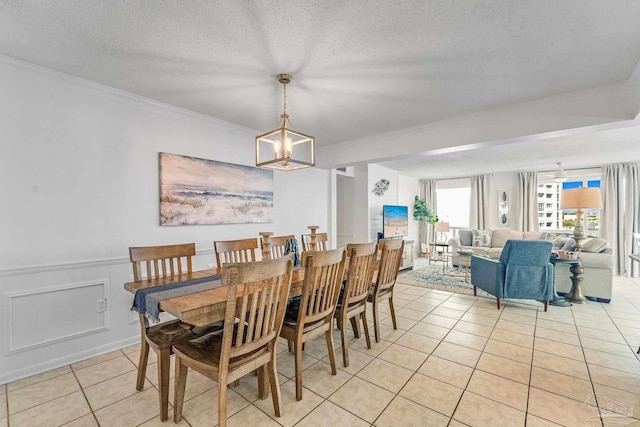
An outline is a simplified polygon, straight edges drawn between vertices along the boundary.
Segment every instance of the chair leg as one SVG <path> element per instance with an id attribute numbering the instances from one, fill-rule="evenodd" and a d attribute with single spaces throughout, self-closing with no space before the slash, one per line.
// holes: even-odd
<path id="1" fill-rule="evenodd" d="M 348 368 L 349 364 L 348 346 L 347 333 L 345 328 L 344 328 L 340 330 L 341 334 L 342 351 L 343 357 L 343 366 Z"/>
<path id="2" fill-rule="evenodd" d="M 296 400 L 300 401 L 302 398 L 302 360 L 301 362 L 302 356 L 302 344 L 301 340 L 295 340 L 295 364 L 296 386 Z"/>
<path id="3" fill-rule="evenodd" d="M 368 350 L 369 349 L 371 349 L 371 342 L 370 337 L 369 330 L 366 317 L 366 308 L 361 314 L 362 319 L 363 323 L 363 327 L 365 335 Z"/>
<path id="4" fill-rule="evenodd" d="M 354 334 L 355 338 L 360 338 L 360 334 L 359 327 L 358 323 L 355 317 L 353 317 L 350 319 Z"/>
<path id="5" fill-rule="evenodd" d="M 141 344 L 139 361 L 138 366 L 137 378 L 136 385 L 136 390 L 142 390 L 144 387 L 149 351 L 149 346 L 143 335 Z"/>
<path id="6" fill-rule="evenodd" d="M 547 312 L 549 302 L 550 301 L 546 300 L 544 302 L 544 311 Z"/>
<path id="7" fill-rule="evenodd" d="M 389 299 L 390 312 L 392 320 L 394 330 L 397 329 L 397 322 L 395 314 L 395 311 L 393 303 L 393 298 L 392 295 Z"/>
<path id="8" fill-rule="evenodd" d="M 158 373 L 159 396 L 160 406 L 160 420 L 163 421 L 167 420 L 168 416 L 168 395 L 169 381 L 170 359 L 170 349 L 168 348 L 159 351 L 157 355 L 158 359 L 157 365 Z"/>
<path id="9" fill-rule="evenodd" d="M 329 328 L 325 333 L 327 344 L 332 375 L 336 375 L 337 373 L 336 366 L 334 349 L 332 332 Z"/>
<path id="10" fill-rule="evenodd" d="M 499 311 L 500 307 L 500 298 L 497 298 L 497 308 Z"/>
<path id="11" fill-rule="evenodd" d="M 274 409 L 274 412 L 277 417 L 281 417 L 280 400 L 281 402 L 280 388 L 276 364 L 276 358 L 274 354 L 271 360 L 267 366 L 267 370 L 271 392 Z"/>
<path id="12" fill-rule="evenodd" d="M 473 295 L 476 296 L 477 296 L 477 290 L 476 286 L 473 286 Z"/>
<path id="13" fill-rule="evenodd" d="M 289 352 L 294 352 L 295 349 L 294 348 L 293 341 L 289 340 L 287 341 L 288 345 L 288 348 Z"/>
<path id="14" fill-rule="evenodd" d="M 257 375 L 258 387 L 258 394 L 259 398 L 265 400 L 268 396 L 268 390 L 267 386 L 268 376 L 266 370 L 266 365 L 263 365 L 256 370 Z"/>
<path id="15" fill-rule="evenodd" d="M 175 365 L 174 404 L 174 422 L 179 423 L 181 419 L 184 400 L 186 382 L 188 370 L 187 366 L 183 364 L 181 358 L 176 356 Z"/>
<path id="16" fill-rule="evenodd" d="M 378 305 L 378 301 L 376 298 L 373 303 L 373 307 L 372 309 L 373 313 L 375 342 L 378 343 L 380 342 L 380 331 L 379 320 Z"/>
<path id="17" fill-rule="evenodd" d="M 226 381 L 218 381 L 219 396 L 218 397 L 218 427 L 227 427 L 226 417 L 227 419 L 227 386 Z"/>

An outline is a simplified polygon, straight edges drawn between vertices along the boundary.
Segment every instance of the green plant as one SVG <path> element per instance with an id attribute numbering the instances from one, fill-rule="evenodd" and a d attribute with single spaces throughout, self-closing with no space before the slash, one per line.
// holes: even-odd
<path id="1" fill-rule="evenodd" d="M 432 224 L 436 223 L 438 220 L 436 213 L 430 208 L 428 206 L 425 200 L 421 200 L 418 196 L 415 196 L 414 209 L 413 215 L 415 220 L 422 221 Z"/>

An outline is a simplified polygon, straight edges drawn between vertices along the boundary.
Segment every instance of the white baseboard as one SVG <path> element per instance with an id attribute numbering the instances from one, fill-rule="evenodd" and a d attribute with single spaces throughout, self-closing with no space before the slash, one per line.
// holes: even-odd
<path id="1" fill-rule="evenodd" d="M 97 356 L 133 345 L 138 344 L 140 340 L 139 334 L 129 338 L 107 344 L 107 345 L 96 347 L 80 352 L 44 362 L 39 364 L 30 366 L 12 371 L 0 373 L 0 385 L 18 380 L 68 365 Z"/>

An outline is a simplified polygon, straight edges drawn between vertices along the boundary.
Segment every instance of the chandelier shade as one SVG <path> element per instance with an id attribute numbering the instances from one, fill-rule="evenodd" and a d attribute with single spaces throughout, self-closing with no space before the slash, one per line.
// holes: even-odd
<path id="1" fill-rule="evenodd" d="M 315 166 L 315 141 L 314 137 L 305 134 L 294 129 L 291 125 L 286 109 L 286 85 L 291 81 L 291 76 L 287 74 L 279 74 L 277 77 L 279 82 L 283 84 L 283 112 L 281 115 L 280 123 L 278 127 L 266 133 L 255 137 L 256 166 L 275 170 L 290 171 Z"/>

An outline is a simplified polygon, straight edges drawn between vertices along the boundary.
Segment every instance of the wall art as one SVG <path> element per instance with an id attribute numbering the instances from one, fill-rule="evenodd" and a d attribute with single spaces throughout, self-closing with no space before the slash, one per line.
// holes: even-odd
<path id="1" fill-rule="evenodd" d="M 374 186 L 372 193 L 376 195 L 377 196 L 382 196 L 389 188 L 389 184 L 390 184 L 389 180 L 385 179 L 380 179 Z"/>
<path id="2" fill-rule="evenodd" d="M 498 224 L 502 227 L 508 227 L 510 224 L 510 218 L 509 209 L 510 201 L 509 192 L 508 188 L 499 190 L 498 207 L 498 215 L 499 213 Z"/>
<path id="3" fill-rule="evenodd" d="M 168 153 L 159 153 L 160 197 L 160 225 L 190 225 L 252 223 L 273 223 L 273 171 L 264 169 Z"/>

